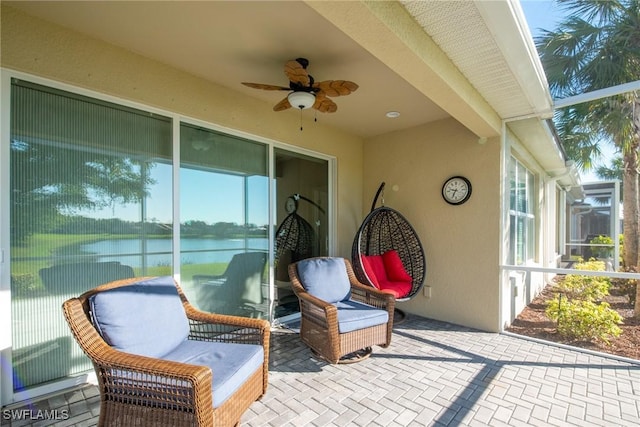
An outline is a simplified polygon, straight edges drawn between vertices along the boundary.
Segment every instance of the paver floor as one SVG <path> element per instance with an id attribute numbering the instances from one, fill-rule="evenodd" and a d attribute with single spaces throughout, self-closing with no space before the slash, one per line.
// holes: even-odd
<path id="1" fill-rule="evenodd" d="M 240 421 L 243 426 L 385 426 L 640 426 L 640 362 L 627 361 L 537 342 L 514 336 L 484 332 L 409 315 L 404 322 L 395 325 L 391 347 L 386 349 L 376 348 L 370 358 L 356 364 L 332 365 L 313 357 L 294 331 L 282 328 L 273 330 L 269 389 L 262 400 L 253 404 Z M 6 407 L 3 411 L 2 426 L 90 426 L 98 424 L 99 402 L 96 387 L 87 385 L 17 409 L 67 411 L 69 418 L 64 420 L 5 420 Z"/>

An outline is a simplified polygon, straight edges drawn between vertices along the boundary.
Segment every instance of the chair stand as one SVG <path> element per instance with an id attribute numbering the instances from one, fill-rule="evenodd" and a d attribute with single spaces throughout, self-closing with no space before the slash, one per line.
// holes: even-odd
<path id="1" fill-rule="evenodd" d="M 360 362 L 369 358 L 373 351 L 372 347 L 367 347 L 362 349 L 343 356 L 338 360 L 337 364 L 351 364 Z M 312 354 L 317 358 L 327 361 L 322 355 L 313 349 L 311 349 Z"/>

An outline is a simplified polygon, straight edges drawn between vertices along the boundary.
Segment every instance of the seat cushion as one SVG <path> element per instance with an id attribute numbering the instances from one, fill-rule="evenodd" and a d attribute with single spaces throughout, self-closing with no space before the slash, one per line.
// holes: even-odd
<path id="1" fill-rule="evenodd" d="M 186 340 L 171 352 L 165 355 L 163 359 L 195 365 L 208 366 L 212 371 L 212 382 L 213 406 L 217 407 L 224 403 L 257 369 L 261 369 L 264 361 L 264 353 L 262 345 L 212 342 Z"/>
<path id="2" fill-rule="evenodd" d="M 380 284 L 380 290 L 390 293 L 397 299 L 403 298 L 409 295 L 412 289 L 412 283 L 410 282 L 387 281 Z"/>
<path id="3" fill-rule="evenodd" d="M 387 323 L 389 319 L 388 311 L 355 301 L 349 300 L 339 302 L 335 304 L 337 308 L 338 318 L 338 327 L 340 333 L 345 333 L 369 327 Z"/>
<path id="4" fill-rule="evenodd" d="M 302 285 L 308 293 L 326 302 L 333 303 L 349 299 L 351 294 L 351 288 L 346 269 L 344 258 L 331 258 L 311 258 L 300 261 L 297 265 L 297 271 Z"/>
<path id="5" fill-rule="evenodd" d="M 129 353 L 158 358 L 168 353 L 186 340 L 189 334 L 189 323 L 176 288 L 174 280 L 170 275 L 137 282 L 130 285 L 98 293 L 90 298 L 90 308 L 93 323 L 106 342 L 114 348 Z"/>

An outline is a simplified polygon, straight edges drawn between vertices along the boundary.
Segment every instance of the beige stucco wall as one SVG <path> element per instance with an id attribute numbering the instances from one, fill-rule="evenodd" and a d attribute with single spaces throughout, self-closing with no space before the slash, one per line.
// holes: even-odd
<path id="1" fill-rule="evenodd" d="M 336 255 L 349 256 L 352 238 L 359 225 L 362 208 L 362 139 L 315 122 L 305 127 L 304 131 L 300 132 L 300 114 L 294 111 L 274 113 L 271 105 L 249 97 L 128 51 L 82 35 L 24 14 L 2 4 L 1 19 L 1 67 L 31 74 L 132 101 L 182 115 L 310 150 L 337 158 L 337 236 Z"/>
<path id="2" fill-rule="evenodd" d="M 499 304 L 500 180 L 500 142 L 497 137 L 482 144 L 478 144 L 478 138 L 453 119 L 447 119 L 426 125 L 373 138 L 365 142 L 364 159 L 364 207 L 368 210 L 377 189 L 382 181 L 386 182 L 384 197 L 385 205 L 401 212 L 411 223 L 420 237 L 426 254 L 427 274 L 425 285 L 431 288 L 431 298 L 426 298 L 423 292 L 407 302 L 399 303 L 399 307 L 407 312 L 491 331 L 499 331 Z M 468 202 L 459 206 L 451 206 L 441 198 L 442 182 L 454 175 L 463 175 L 472 182 L 472 195 Z"/>
<path id="3" fill-rule="evenodd" d="M 432 297 L 428 299 L 422 294 L 399 306 L 408 312 L 492 331 L 498 331 L 499 248 L 500 192 L 499 141 L 495 139 L 481 145 L 477 138 L 456 121 L 451 119 L 362 141 L 358 137 L 315 123 L 299 131 L 299 114 L 294 111 L 274 113 L 271 105 L 133 53 L 26 15 L 2 4 L 1 24 L 1 66 L 9 69 L 24 72 L 158 108 L 167 111 L 332 156 L 337 159 L 336 206 L 337 238 L 335 255 L 350 257 L 352 239 L 369 208 L 373 197 L 381 181 L 386 181 L 385 204 L 399 210 L 412 223 L 423 242 L 427 259 L 427 277 L 425 286 L 431 287 Z M 445 204 L 440 195 L 443 180 L 455 174 L 465 175 L 472 181 L 473 195 L 466 204 L 456 207 Z"/>

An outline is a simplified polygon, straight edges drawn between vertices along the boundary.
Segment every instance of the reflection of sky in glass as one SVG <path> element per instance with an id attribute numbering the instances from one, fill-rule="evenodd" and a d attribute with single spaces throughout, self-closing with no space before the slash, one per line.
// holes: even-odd
<path id="1" fill-rule="evenodd" d="M 244 223 L 243 178 L 242 176 L 182 169 L 180 173 L 181 184 L 180 221 L 199 220 L 212 224 L 218 222 Z M 155 183 L 149 190 L 149 196 L 146 201 L 147 220 L 153 222 L 172 223 L 172 172 L 171 165 L 157 163 L 151 170 L 151 178 Z M 249 190 L 248 198 L 250 202 L 248 217 L 248 222 L 259 226 L 267 224 L 268 181 L 266 177 L 256 176 L 249 178 Z M 74 214 L 94 218 L 117 218 L 127 221 L 139 221 L 141 213 L 140 204 L 119 204 L 115 206 L 96 210 L 76 210 Z"/>

